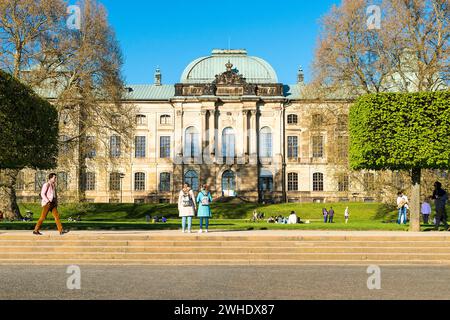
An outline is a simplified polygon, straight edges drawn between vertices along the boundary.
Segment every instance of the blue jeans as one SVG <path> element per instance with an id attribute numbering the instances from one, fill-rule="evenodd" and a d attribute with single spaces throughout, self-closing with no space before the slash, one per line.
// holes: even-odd
<path id="1" fill-rule="evenodd" d="M 398 209 L 398 218 L 397 223 L 400 224 L 401 224 L 403 220 L 403 224 L 407 224 L 407 211 L 406 207 L 401 207 L 403 208 Z"/>
<path id="2" fill-rule="evenodd" d="M 203 221 L 205 221 L 205 229 L 208 230 L 209 224 L 209 217 L 200 217 L 200 229 L 203 229 Z"/>
<path id="3" fill-rule="evenodd" d="M 328 219 L 328 216 L 326 215 L 324 215 L 324 223 L 327 223 Z"/>
<path id="4" fill-rule="evenodd" d="M 334 216 L 329 216 L 329 220 L 328 221 L 329 223 L 333 223 L 333 220 Z"/>
<path id="5" fill-rule="evenodd" d="M 192 217 L 182 217 L 182 229 L 184 232 L 186 225 L 186 219 L 188 223 L 188 230 L 191 230 L 192 222 Z"/>

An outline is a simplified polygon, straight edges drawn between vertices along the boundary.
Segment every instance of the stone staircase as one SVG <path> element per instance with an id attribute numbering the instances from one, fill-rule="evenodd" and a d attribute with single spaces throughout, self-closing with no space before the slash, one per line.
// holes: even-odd
<path id="1" fill-rule="evenodd" d="M 62 237 L 54 234 L 37 237 L 27 233 L 16 233 L 12 232 L 0 233 L 0 265 L 66 265 L 70 264 L 89 265 L 303 265 L 307 264 L 320 265 L 326 264 L 335 265 L 450 265 L 450 233 L 445 232 L 424 234 L 388 233 L 373 234 L 369 233 L 283 232 L 215 232 L 207 234 L 182 234 L 178 232 L 164 232 L 128 233 L 74 232 Z"/>

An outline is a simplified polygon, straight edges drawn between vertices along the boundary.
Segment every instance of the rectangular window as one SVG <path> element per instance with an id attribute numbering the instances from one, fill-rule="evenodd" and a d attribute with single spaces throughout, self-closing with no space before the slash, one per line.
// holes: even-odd
<path id="1" fill-rule="evenodd" d="M 63 192 L 68 190 L 68 174 L 65 172 L 61 172 L 57 173 L 57 187 L 58 187 L 57 191 L 63 191 Z"/>
<path id="2" fill-rule="evenodd" d="M 89 172 L 87 172 L 86 174 L 85 172 L 83 184 L 85 192 L 86 191 L 93 191 L 95 190 L 96 180 L 95 173 Z"/>
<path id="3" fill-rule="evenodd" d="M 313 176 L 313 191 L 323 191 L 324 189 L 324 177 L 322 173 L 314 173 Z"/>
<path id="4" fill-rule="evenodd" d="M 146 137 L 144 136 L 136 136 L 135 139 L 135 158 L 145 158 L 146 156 Z"/>
<path id="5" fill-rule="evenodd" d="M 288 176 L 288 191 L 298 191 L 298 174 L 296 173 L 289 173 Z"/>
<path id="6" fill-rule="evenodd" d="M 135 173 L 135 191 L 145 191 L 145 173 L 139 172 L 140 173 Z"/>
<path id="7" fill-rule="evenodd" d="M 121 137 L 116 135 L 110 137 L 110 156 L 114 158 L 117 158 L 121 156 Z"/>
<path id="8" fill-rule="evenodd" d="M 375 177 L 373 173 L 365 173 L 364 176 L 364 189 L 366 192 L 370 192 L 375 190 Z"/>
<path id="9" fill-rule="evenodd" d="M 324 154 L 324 137 L 322 136 L 313 136 L 312 139 L 313 154 L 313 158 L 323 158 Z"/>
<path id="10" fill-rule="evenodd" d="M 121 185 L 120 177 L 120 173 L 118 172 L 111 172 L 110 175 L 109 187 L 110 191 L 120 191 L 120 183 Z"/>
<path id="11" fill-rule="evenodd" d="M 87 150 L 86 154 L 87 158 L 91 158 L 91 159 L 96 157 L 96 141 L 95 136 L 87 136 L 86 139 L 86 150 Z"/>
<path id="12" fill-rule="evenodd" d="M 170 173 L 161 173 L 160 176 L 160 192 L 169 192 L 170 190 Z"/>
<path id="13" fill-rule="evenodd" d="M 338 178 L 338 191 L 341 192 L 345 192 L 349 191 L 349 176 L 345 174 L 340 174 Z"/>
<path id="14" fill-rule="evenodd" d="M 170 144 L 171 140 L 169 136 L 161 136 L 160 139 L 160 158 L 170 158 Z"/>
<path id="15" fill-rule="evenodd" d="M 39 171 L 35 173 L 35 191 L 41 191 L 42 186 L 47 182 L 47 173 L 43 171 Z"/>
<path id="16" fill-rule="evenodd" d="M 348 159 L 349 141 L 349 137 L 347 136 L 338 136 L 337 143 L 338 155 L 339 159 L 345 160 Z"/>
<path id="17" fill-rule="evenodd" d="M 298 137 L 296 136 L 288 136 L 288 158 L 298 158 Z"/>

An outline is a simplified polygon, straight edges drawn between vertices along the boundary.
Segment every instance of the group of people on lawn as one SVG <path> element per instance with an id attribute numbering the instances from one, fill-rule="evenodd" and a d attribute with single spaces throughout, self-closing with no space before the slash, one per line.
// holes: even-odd
<path id="1" fill-rule="evenodd" d="M 199 233 L 203 233 L 203 225 L 205 225 L 205 232 L 208 233 L 209 221 L 212 215 L 210 205 L 213 199 L 206 184 L 202 185 L 201 189 L 196 198 L 193 191 L 188 183 L 184 183 L 182 190 L 179 192 L 178 205 L 179 216 L 182 218 L 182 233 L 191 232 L 192 224 L 192 219 L 197 214 L 200 220 L 200 226 Z M 64 230 L 60 221 L 58 210 L 58 201 L 56 185 L 57 175 L 53 173 L 48 176 L 48 182 L 43 185 L 41 192 L 41 202 L 42 210 L 40 218 L 35 227 L 33 233 L 36 235 L 41 235 L 40 230 L 43 222 L 46 218 L 48 212 L 52 212 L 59 232 L 62 235 L 69 231 Z M 448 229 L 446 206 L 448 199 L 448 194 L 442 187 L 441 182 L 435 182 L 433 195 L 427 199 L 434 200 L 436 213 L 435 220 L 435 230 L 438 230 L 441 223 Z M 407 217 L 407 211 L 409 208 L 409 201 L 407 196 L 400 190 L 397 199 L 398 217 L 397 224 L 406 224 L 408 220 Z M 426 198 L 422 203 L 421 210 L 425 224 L 428 224 L 431 208 L 429 203 Z M 332 207 L 329 211 L 324 207 L 322 211 L 325 223 L 333 223 L 335 212 Z M 286 223 L 297 223 L 299 222 L 295 212 L 291 212 L 291 216 L 286 221 Z M 349 210 L 347 206 L 344 213 L 345 223 L 347 223 L 349 218 Z"/>
<path id="2" fill-rule="evenodd" d="M 441 223 L 443 223 L 446 230 L 448 230 L 449 226 L 447 220 L 446 204 L 448 200 L 448 195 L 446 191 L 442 188 L 442 184 L 438 181 L 434 183 L 434 188 L 433 195 L 428 197 L 424 199 L 421 205 L 421 213 L 423 217 L 424 224 L 429 224 L 429 218 L 432 212 L 430 202 L 434 200 L 436 213 L 434 223 L 434 229 L 437 230 L 439 229 Z M 398 216 L 397 223 L 400 224 L 406 224 L 408 220 L 407 215 L 409 208 L 409 202 L 408 198 L 403 191 L 399 191 L 397 199 Z"/>

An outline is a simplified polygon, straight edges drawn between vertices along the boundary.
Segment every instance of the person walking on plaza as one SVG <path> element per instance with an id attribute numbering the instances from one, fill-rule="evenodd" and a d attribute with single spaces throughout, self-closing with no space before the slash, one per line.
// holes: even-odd
<path id="1" fill-rule="evenodd" d="M 186 234 L 186 221 L 188 226 L 187 232 L 190 233 L 192 225 L 192 219 L 195 215 L 196 208 L 195 197 L 194 193 L 191 189 L 189 183 L 184 183 L 183 187 L 179 194 L 178 205 L 179 215 L 182 219 L 182 232 Z"/>
<path id="2" fill-rule="evenodd" d="M 401 191 L 399 192 L 398 193 L 397 203 L 398 213 L 398 218 L 397 223 L 400 224 L 407 224 L 407 216 L 408 200 L 407 196 Z"/>
<path id="3" fill-rule="evenodd" d="M 41 235 L 40 230 L 43 223 L 47 216 L 48 212 L 52 212 L 58 230 L 61 236 L 69 232 L 69 231 L 63 229 L 63 227 L 60 221 L 60 217 L 57 209 L 58 205 L 57 193 L 56 188 L 57 176 L 55 173 L 51 173 L 48 178 L 48 182 L 43 185 L 40 194 L 42 199 L 41 203 L 42 209 L 41 215 L 34 229 L 33 234 L 36 235 Z"/>
<path id="4" fill-rule="evenodd" d="M 349 219 L 349 209 L 350 208 L 346 207 L 344 215 L 345 220 L 345 224 L 347 224 Z"/>
<path id="5" fill-rule="evenodd" d="M 323 208 L 322 211 L 324 219 L 324 223 L 327 223 L 328 219 L 328 212 L 326 208 Z"/>
<path id="6" fill-rule="evenodd" d="M 422 212 L 424 224 L 428 224 L 429 222 L 429 217 L 431 213 L 431 208 L 430 204 L 427 199 L 426 197 L 425 199 L 421 206 L 421 214 Z"/>
<path id="7" fill-rule="evenodd" d="M 199 208 L 197 216 L 200 218 L 200 228 L 199 233 L 203 233 L 203 221 L 205 221 L 205 232 L 208 233 L 209 221 L 210 216 L 211 218 L 211 213 L 210 204 L 213 200 L 211 194 L 208 189 L 208 187 L 205 183 L 197 197 L 198 208 Z"/>
<path id="8" fill-rule="evenodd" d="M 335 214 L 334 210 L 331 206 L 329 213 L 328 211 L 328 217 L 329 215 L 328 221 L 329 223 L 333 223 L 334 214 Z"/>
<path id="9" fill-rule="evenodd" d="M 447 222 L 446 209 L 446 203 L 448 200 L 448 196 L 447 192 L 443 189 L 442 188 L 442 184 L 439 182 L 435 182 L 434 187 L 435 188 L 433 194 L 432 198 L 434 199 L 435 203 L 436 216 L 435 220 L 435 230 L 439 230 L 439 225 L 440 227 L 441 222 L 443 222 L 446 230 L 448 230 L 449 226 Z"/>

